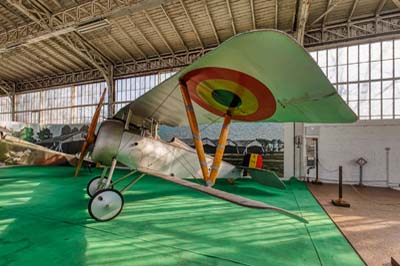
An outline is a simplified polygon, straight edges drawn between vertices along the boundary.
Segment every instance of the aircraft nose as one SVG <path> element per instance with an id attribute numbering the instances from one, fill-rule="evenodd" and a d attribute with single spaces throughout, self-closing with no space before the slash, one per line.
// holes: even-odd
<path id="1" fill-rule="evenodd" d="M 92 155 L 92 159 L 95 161 L 105 165 L 110 165 L 112 161 L 116 156 L 121 142 L 124 129 L 124 122 L 117 120 L 105 120 L 101 125 L 98 132 L 95 144 Z"/>

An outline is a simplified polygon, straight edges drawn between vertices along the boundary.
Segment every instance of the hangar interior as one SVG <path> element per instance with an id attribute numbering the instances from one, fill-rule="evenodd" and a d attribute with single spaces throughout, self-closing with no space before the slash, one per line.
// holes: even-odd
<path id="1" fill-rule="evenodd" d="M 229 204 L 203 197 L 152 178 L 138 182 L 137 194 L 127 194 L 127 200 L 145 205 L 125 206 L 125 215 L 106 223 L 94 223 L 86 212 L 87 198 L 76 187 L 84 188 L 93 173 L 86 169 L 82 174 L 83 178 L 72 179 L 73 171 L 68 168 L 31 166 L 21 167 L 0 166 L 0 241 L 6 246 L 0 253 L 0 265 L 26 265 L 31 259 L 40 264 L 97 265 L 232 265 L 399 265 L 400 191 L 400 0 L 95 0 L 5 0 L 0 2 L 0 127 L 5 133 L 16 125 L 68 125 L 65 135 L 80 131 L 79 126 L 90 124 L 105 87 L 106 93 L 99 117 L 100 122 L 114 116 L 122 108 L 234 37 L 246 32 L 267 29 L 277 30 L 291 36 L 304 47 L 347 105 L 359 117 L 355 123 L 344 124 L 295 122 L 281 124 L 282 139 L 267 140 L 267 144 L 255 137 L 249 142 L 227 140 L 236 152 L 230 159 L 242 163 L 243 152 L 258 145 L 265 152 L 264 167 L 279 172 L 290 189 L 283 195 L 244 181 L 241 190 L 224 183 L 215 186 L 222 190 L 308 214 L 312 228 L 272 215 L 265 217 L 256 211 L 231 208 Z M 56 147 L 50 133 L 40 128 L 38 132 L 20 131 L 19 135 L 60 151 L 66 151 Z M 339 171 L 343 178 L 343 198 L 350 202 L 351 208 L 337 208 L 329 202 L 337 197 Z M 53 238 L 49 241 L 23 229 L 31 227 L 41 231 L 54 225 Z M 17 153 L 8 152 L 6 164 L 18 164 Z M 241 130 L 247 135 L 246 128 L 233 125 L 229 137 Z M 219 141 L 203 140 L 203 144 L 218 149 Z M 312 180 L 322 181 L 322 186 L 306 182 Z M 115 173 L 120 177 L 126 174 L 122 168 Z M 190 135 L 185 143 L 195 147 Z M 223 118 L 213 122 L 220 128 Z M 264 199 L 260 190 L 271 196 Z M 268 166 L 279 161 L 280 167 Z M 69 202 L 68 197 L 75 197 L 77 201 Z M 184 232 L 193 229 L 193 235 Z M 215 215 L 204 217 L 207 212 Z M 291 62 L 278 62 L 283 65 Z"/>

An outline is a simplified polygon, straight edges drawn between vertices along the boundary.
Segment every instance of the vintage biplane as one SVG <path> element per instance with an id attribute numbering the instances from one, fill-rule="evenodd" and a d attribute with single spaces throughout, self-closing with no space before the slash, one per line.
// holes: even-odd
<path id="1" fill-rule="evenodd" d="M 212 188 L 218 178 L 243 179 L 243 168 L 236 167 L 222 160 L 231 121 L 305 122 L 320 123 L 346 123 L 356 121 L 357 117 L 337 93 L 335 89 L 308 53 L 293 39 L 285 33 L 273 30 L 261 30 L 244 33 L 233 37 L 120 110 L 114 117 L 103 122 L 100 126 L 96 138 L 94 134 L 101 106 L 97 108 L 74 175 L 77 175 L 89 146 L 94 145 L 91 156 L 92 160 L 104 166 L 102 174 L 88 182 L 87 191 L 91 198 L 88 207 L 90 215 L 99 222 L 113 219 L 121 212 L 124 202 L 121 194 L 143 177 L 149 175 L 206 193 L 221 199 L 246 207 L 273 210 L 301 221 L 306 222 L 302 217 L 288 211 Z M 214 158 L 204 153 L 200 135 L 199 124 L 210 124 L 219 120 L 223 120 L 219 141 Z M 160 140 L 157 135 L 158 125 L 179 126 L 190 126 L 192 132 L 195 150 L 177 139 L 167 142 Z M 248 174 L 245 178 L 251 178 L 266 185 L 284 189 L 285 185 L 273 172 L 255 169 L 245 169 Z M 113 181 L 112 177 L 118 161 L 133 170 L 125 176 Z M 120 192 L 113 187 L 119 182 L 138 173 Z M 202 179 L 203 184 L 192 182 L 187 178 Z"/>

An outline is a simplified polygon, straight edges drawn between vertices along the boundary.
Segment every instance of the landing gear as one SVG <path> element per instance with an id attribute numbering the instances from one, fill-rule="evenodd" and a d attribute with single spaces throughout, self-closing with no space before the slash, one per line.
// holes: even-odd
<path id="1" fill-rule="evenodd" d="M 100 190 L 104 189 L 107 181 L 107 177 L 104 177 L 98 176 L 90 180 L 87 186 L 87 194 L 91 197 L 93 197 L 94 194 Z M 113 188 L 113 185 L 111 180 L 110 187 L 111 188 Z"/>
<path id="2" fill-rule="evenodd" d="M 98 221 L 103 222 L 111 220 L 117 216 L 122 210 L 124 203 L 123 197 L 119 191 L 112 189 L 104 189 L 106 190 L 101 190 L 94 194 L 89 203 L 88 208 L 89 213 L 91 217 Z"/>
<path id="3" fill-rule="evenodd" d="M 135 178 L 119 191 L 113 188 L 116 184 L 124 180 L 138 172 L 135 170 L 131 171 L 126 175 L 118 179 L 113 182 L 112 179 L 113 173 L 115 169 L 117 161 L 114 159 L 111 165 L 111 168 L 107 178 L 106 174 L 107 172 L 107 166 L 103 171 L 101 175 L 92 179 L 87 186 L 87 193 L 91 198 L 89 202 L 88 209 L 90 216 L 96 220 L 102 222 L 111 220 L 119 215 L 122 210 L 124 203 L 122 193 L 124 192 L 145 176 L 145 174 L 141 174 Z"/>

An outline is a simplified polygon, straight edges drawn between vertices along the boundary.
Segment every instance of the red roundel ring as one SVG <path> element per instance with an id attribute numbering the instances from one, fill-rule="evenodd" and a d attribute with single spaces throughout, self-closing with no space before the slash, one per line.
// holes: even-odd
<path id="1" fill-rule="evenodd" d="M 207 67 L 194 70 L 187 73 L 183 78 L 188 88 L 192 100 L 208 111 L 219 116 L 224 116 L 229 110 L 234 120 L 249 121 L 255 121 L 267 119 L 275 113 L 276 109 L 276 102 L 274 97 L 270 90 L 262 83 L 256 79 L 244 73 L 234 70 L 224 68 L 212 67 Z"/>

